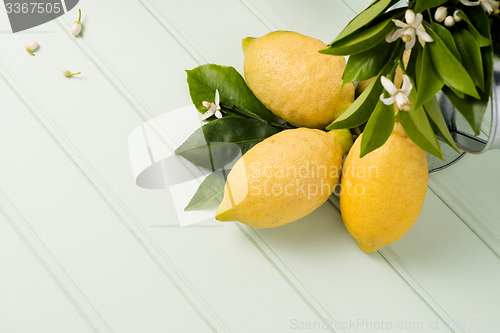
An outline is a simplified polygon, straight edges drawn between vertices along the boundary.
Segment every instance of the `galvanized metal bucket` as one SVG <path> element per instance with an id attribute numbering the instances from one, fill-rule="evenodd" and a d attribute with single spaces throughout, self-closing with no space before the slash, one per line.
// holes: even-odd
<path id="1" fill-rule="evenodd" d="M 482 135 L 477 136 L 473 134 L 464 126 L 460 126 L 458 113 L 449 100 L 442 94 L 439 101 L 441 108 L 453 137 L 458 147 L 462 150 L 469 153 L 483 153 L 492 149 L 500 149 L 500 61 L 496 60 L 494 68 L 494 81 L 492 87 L 491 102 L 488 108 L 490 113 L 485 115 L 485 122 L 490 122 L 489 130 L 484 127 Z"/>
<path id="2" fill-rule="evenodd" d="M 463 152 L 457 153 L 445 144 L 441 144 L 446 161 L 442 161 L 432 156 L 428 156 L 430 172 L 439 171 L 455 163 L 467 153 L 478 154 L 495 149 L 500 149 L 500 59 L 496 58 L 494 65 L 494 73 L 490 103 L 487 108 L 480 134 L 476 136 L 468 124 L 444 94 L 439 94 L 438 98 L 441 109 L 453 138 L 459 148 Z"/>

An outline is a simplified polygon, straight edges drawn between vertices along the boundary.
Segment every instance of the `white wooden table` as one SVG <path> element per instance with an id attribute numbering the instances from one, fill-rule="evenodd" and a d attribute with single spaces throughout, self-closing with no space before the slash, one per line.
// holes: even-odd
<path id="1" fill-rule="evenodd" d="M 241 0 L 191 1 L 169 0 L 82 0 L 77 8 L 59 19 L 21 33 L 12 34 L 3 7 L 0 13 L 0 333 L 75 332 L 328 332 L 500 332 L 500 151 L 492 151 L 480 156 L 467 156 L 454 166 L 431 176 L 428 193 L 420 219 L 403 239 L 371 255 L 362 253 L 343 225 L 338 209 L 330 201 L 301 221 L 272 230 L 257 230 L 235 223 L 217 223 L 213 218 L 189 227 L 179 227 L 171 192 L 164 190 L 148 190 L 137 187 L 131 171 L 127 142 L 130 132 L 144 122 L 190 103 L 185 71 L 207 62 L 233 66 L 242 72 L 241 38 L 261 35 L 276 29 L 293 30 L 330 42 L 343 26 L 371 1 L 365 0 Z M 68 31 L 81 7 L 85 29 L 81 38 L 73 38 Z M 23 46 L 33 39 L 41 45 L 34 57 L 28 55 Z M 63 66 L 83 74 L 67 80 L 59 72 Z"/>

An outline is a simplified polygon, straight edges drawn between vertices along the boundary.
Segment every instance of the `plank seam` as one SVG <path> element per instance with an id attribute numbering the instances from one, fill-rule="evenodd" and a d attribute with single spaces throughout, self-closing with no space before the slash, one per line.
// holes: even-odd
<path id="1" fill-rule="evenodd" d="M 148 0 L 137 0 L 143 7 L 162 27 L 165 31 L 171 35 L 178 44 L 180 46 L 200 65 L 209 62 L 203 55 L 194 45 L 187 36 L 180 31 L 176 26 L 158 7 Z"/>
<path id="2" fill-rule="evenodd" d="M 152 114 L 148 108 L 135 94 L 127 85 L 124 80 L 119 77 L 114 69 L 103 59 L 98 55 L 93 46 L 81 39 L 76 39 L 69 35 L 64 26 L 57 20 L 55 20 L 59 26 L 70 38 L 95 66 L 100 69 L 106 79 L 110 81 L 113 87 L 124 97 L 131 107 L 143 121 L 147 118 L 145 114 L 152 118 Z M 178 43 L 183 43 L 183 41 L 189 41 L 172 25 L 163 24 L 171 21 L 166 18 L 164 12 L 160 15 L 153 15 L 154 19 L 159 21 L 163 28 L 167 30 L 174 37 Z M 312 304 L 321 304 L 318 300 L 305 302 L 309 307 Z M 302 300 L 306 299 L 305 295 L 300 293 L 297 286 L 294 290 L 298 293 Z M 166 131 L 159 137 L 163 139 L 169 137 L 169 133 Z M 171 25 L 178 33 L 173 33 L 168 30 Z M 196 62 L 205 61 L 202 57 L 199 59 L 192 57 Z M 312 311 L 316 314 L 324 312 L 312 308 Z M 286 269 L 282 270 L 277 271 L 283 276 Z M 155 8 L 156 13 L 160 13 L 161 9 Z M 321 321 L 324 322 L 328 319 L 320 317 Z M 81 47 L 80 43 L 84 43 L 87 47 Z M 272 260 L 270 256 L 266 256 L 266 260 Z M 279 267 L 278 263 L 274 263 L 273 267 Z M 172 146 L 172 143 L 167 143 L 167 146 Z M 259 244 L 254 239 L 253 244 Z M 265 248 L 272 248 L 269 244 Z M 187 53 L 192 56 L 192 52 Z M 304 291 L 304 293 L 309 294 L 308 292 Z M 107 67 L 105 70 L 103 67 Z M 292 278 L 291 280 L 296 280 Z"/>
<path id="3" fill-rule="evenodd" d="M 500 247 L 495 240 L 496 234 L 488 228 L 488 226 L 481 222 L 480 218 L 475 216 L 469 209 L 461 208 L 460 205 L 454 202 L 460 202 L 460 200 L 448 200 L 445 198 L 453 196 L 445 191 L 440 191 L 441 189 L 436 180 L 430 180 L 428 181 L 434 186 L 429 186 L 432 192 L 454 213 L 471 232 L 475 234 L 478 239 L 489 249 L 496 258 L 500 259 Z"/>
<path id="4" fill-rule="evenodd" d="M 312 291 L 311 292 L 293 271 L 275 251 L 269 243 L 259 231 L 251 227 L 235 222 L 235 223 L 241 231 L 254 245 L 259 251 L 273 267 L 308 306 L 329 330 L 332 332 L 346 332 L 343 330 L 336 327 L 337 331 L 331 326 L 331 322 L 338 322 L 335 317 L 331 315 L 329 311 L 321 303 Z"/>
<path id="5" fill-rule="evenodd" d="M 207 62 L 205 58 L 199 53 L 194 45 L 168 18 L 162 11 L 148 0 L 137 0 L 153 17 L 176 41 L 193 59 L 193 60 L 199 64 Z M 106 74 L 107 79 L 112 82 L 120 82 L 127 92 L 125 95 L 122 90 L 117 84 L 112 84 L 129 103 L 136 112 L 144 119 L 143 112 L 145 111 L 149 116 L 153 115 L 149 111 L 144 103 L 142 103 L 132 90 L 126 85 L 124 80 L 120 79 L 115 70 L 99 56 L 92 46 L 87 43 L 88 48 L 82 48 L 78 45 L 82 51 L 86 54 L 89 59 L 95 63 L 97 67 L 101 69 L 101 72 L 115 76 L 119 80 L 115 80 Z M 252 0 L 240 0 L 240 2 L 245 7 L 265 26 L 269 29 L 277 28 L 272 22 Z M 280 265 L 274 262 L 273 266 L 277 269 L 282 276 L 286 276 L 286 269 L 282 270 L 279 269 Z M 94 56 L 109 69 L 103 70 L 94 60 Z M 258 246 L 259 242 L 253 239 L 254 243 L 264 255 L 265 251 Z M 356 14 L 357 11 L 344 1 L 341 1 Z M 95 55 L 91 56 L 86 51 L 90 49 Z M 265 243 L 267 249 L 272 247 L 263 240 L 261 241 Z M 271 256 L 265 255 L 266 259 L 272 261 Z M 130 100 L 127 96 L 132 96 L 136 102 Z M 136 106 L 137 102 L 143 111 L 139 110 Z M 312 309 L 316 313 L 322 313 L 316 309 Z M 307 299 L 302 293 L 299 297 Z M 320 305 L 320 301 L 309 303 L 310 304 L 315 303 Z M 478 238 L 479 236 L 477 233 L 475 233 Z M 295 292 L 299 292 L 297 288 Z"/>
<path id="6" fill-rule="evenodd" d="M 434 313 L 450 332 L 464 332 L 452 317 L 448 313 L 425 289 L 408 271 L 401 263 L 401 261 L 394 251 L 389 248 L 385 248 L 378 251 L 377 252 L 394 271 L 400 278 L 421 300 Z M 452 323 L 454 327 L 458 327 L 458 331 L 454 330 L 449 324 Z M 393 261 L 397 263 L 399 267 L 393 264 Z M 401 271 L 406 272 L 404 276 Z"/>
<path id="7" fill-rule="evenodd" d="M 108 207 L 154 262 L 210 329 L 215 332 L 225 332 L 229 331 L 221 321 L 192 286 L 173 261 L 159 246 L 148 233 L 140 222 L 125 206 L 73 144 L 57 126 L 32 95 L 28 92 L 18 83 L 18 79 L 12 74 L 4 62 L 0 58 L 0 76 L 39 124 L 49 135 L 55 143 L 87 181 Z"/>
<path id="8" fill-rule="evenodd" d="M 52 254 L 48 248 L 38 236 L 18 210 L 8 198 L 6 194 L 0 188 L 0 213 L 6 220 L 10 226 L 26 246 L 39 263 L 80 315 L 91 329 L 95 332 L 113 332 L 104 319 L 92 304 L 86 297 L 62 266 Z"/>
<path id="9" fill-rule="evenodd" d="M 404 267 L 400 258 L 392 251 L 386 248 L 377 251 L 377 252 L 397 275 L 409 288 L 426 306 L 431 312 L 435 314 L 442 323 L 452 331 L 454 332 L 446 322 L 451 322 L 455 323 L 444 308 L 441 307 L 437 301 L 433 299 L 433 298 Z M 338 197 L 332 195 L 328 201 L 328 202 L 340 212 L 339 201 Z"/>

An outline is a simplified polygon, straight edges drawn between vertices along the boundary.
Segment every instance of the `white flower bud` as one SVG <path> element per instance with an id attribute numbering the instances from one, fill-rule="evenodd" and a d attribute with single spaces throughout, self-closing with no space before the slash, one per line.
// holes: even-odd
<path id="1" fill-rule="evenodd" d="M 461 22 L 462 20 L 458 15 L 459 11 L 457 10 L 455 10 L 453 14 L 453 19 L 454 17 L 455 22 Z"/>
<path id="2" fill-rule="evenodd" d="M 72 26 L 71 32 L 73 36 L 78 36 L 80 34 L 82 26 L 81 23 L 77 22 L 75 22 Z"/>
<path id="3" fill-rule="evenodd" d="M 72 76 L 81 74 L 81 72 L 75 73 L 71 73 L 68 69 L 64 68 L 62 70 L 61 68 L 61 73 L 66 77 L 70 77 Z"/>
<path id="4" fill-rule="evenodd" d="M 440 23 L 444 21 L 448 14 L 448 10 L 446 7 L 442 6 L 436 9 L 434 17 L 435 21 Z"/>
<path id="5" fill-rule="evenodd" d="M 39 47 L 38 43 L 35 41 L 31 41 L 33 42 L 28 43 L 26 47 L 31 51 L 33 52 L 34 51 Z"/>
<path id="6" fill-rule="evenodd" d="M 77 36 L 80 34 L 82 28 L 81 17 L 81 10 L 79 10 L 79 16 L 77 21 L 73 23 L 71 31 L 72 35 L 76 37 Z"/>
<path id="7" fill-rule="evenodd" d="M 33 41 L 25 45 L 26 50 L 29 54 L 34 55 L 34 53 L 33 53 L 39 46 L 37 42 L 35 41 Z"/>
<path id="8" fill-rule="evenodd" d="M 453 27 L 455 25 L 455 21 L 453 17 L 451 16 L 447 16 L 444 21 L 444 25 L 447 27 Z"/>
<path id="9" fill-rule="evenodd" d="M 406 23 L 412 26 L 415 24 L 416 19 L 416 15 L 414 11 L 409 9 L 409 10 L 406 11 L 405 16 Z"/>

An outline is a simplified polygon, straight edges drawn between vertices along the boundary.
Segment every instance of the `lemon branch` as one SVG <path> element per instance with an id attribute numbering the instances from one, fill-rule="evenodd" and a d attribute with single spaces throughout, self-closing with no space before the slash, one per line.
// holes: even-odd
<path id="1" fill-rule="evenodd" d="M 268 125 L 282 129 L 292 129 L 297 128 L 297 127 L 286 122 L 282 124 L 265 120 L 255 115 L 248 111 L 244 111 L 234 105 L 230 106 L 220 103 L 221 108 L 223 111 L 230 112 L 248 118 L 254 119 L 264 123 Z"/>

